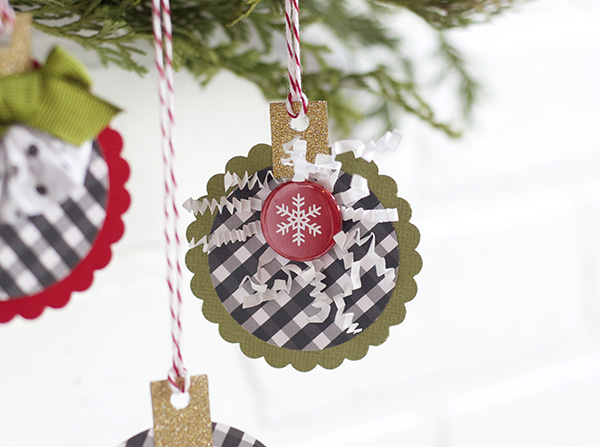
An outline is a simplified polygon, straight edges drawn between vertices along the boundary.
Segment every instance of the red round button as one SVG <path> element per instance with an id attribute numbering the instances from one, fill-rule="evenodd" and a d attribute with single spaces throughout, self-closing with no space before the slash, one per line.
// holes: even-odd
<path id="1" fill-rule="evenodd" d="M 261 212 L 261 225 L 262 231 L 269 246 L 279 254 L 294 261 L 309 261 L 320 257 L 329 251 L 334 245 L 333 237 L 342 229 L 342 221 L 340 209 L 334 197 L 328 190 L 317 183 L 309 181 L 302 182 L 289 182 L 279 186 L 268 196 L 263 205 Z"/>

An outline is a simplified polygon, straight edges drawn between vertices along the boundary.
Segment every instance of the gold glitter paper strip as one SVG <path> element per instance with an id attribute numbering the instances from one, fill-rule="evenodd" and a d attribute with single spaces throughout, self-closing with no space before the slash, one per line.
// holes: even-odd
<path id="1" fill-rule="evenodd" d="M 273 170 L 275 178 L 289 178 L 293 177 L 293 167 L 283 165 L 282 160 L 286 155 L 283 150 L 283 144 L 290 142 L 294 137 L 298 136 L 302 139 L 307 141 L 307 155 L 306 157 L 309 162 L 314 162 L 317 153 L 330 154 L 328 135 L 328 128 L 327 105 L 327 101 L 309 101 L 306 115 L 309 120 L 309 126 L 304 131 L 300 132 L 295 130 L 290 127 L 290 123 L 291 119 L 286 108 L 285 102 L 270 103 L 270 113 L 273 159 Z M 296 112 L 300 109 L 300 102 L 293 102 L 293 110 Z"/>
<path id="2" fill-rule="evenodd" d="M 212 426 L 210 414 L 207 375 L 191 376 L 190 397 L 189 404 L 186 408 L 179 410 L 172 406 L 170 400 L 172 392 L 168 381 L 151 382 L 151 388 L 154 423 L 154 447 L 213 447 L 212 438 Z"/>
<path id="3" fill-rule="evenodd" d="M 24 13 L 19 13 L 16 17 L 16 22 L 11 38 L 10 44 L 6 47 L 0 48 L 0 76 L 8 76 L 18 74 L 29 70 L 33 68 L 32 57 L 32 18 L 30 14 Z"/>

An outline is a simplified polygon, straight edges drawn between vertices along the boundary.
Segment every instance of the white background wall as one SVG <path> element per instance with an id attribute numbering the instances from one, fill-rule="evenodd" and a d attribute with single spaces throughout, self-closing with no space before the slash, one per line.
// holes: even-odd
<path id="1" fill-rule="evenodd" d="M 200 302 L 185 289 L 184 354 L 190 371 L 209 374 L 213 420 L 236 426 L 261 439 L 269 447 L 463 447 L 600 446 L 600 277 L 600 141 L 598 134 L 600 91 L 600 4 L 592 0 L 546 0 L 527 3 L 490 24 L 455 33 L 454 40 L 467 51 L 487 87 L 486 99 L 479 105 L 473 130 L 462 140 L 452 141 L 410 118 L 401 124 L 406 136 L 399 153 L 379 160 L 382 172 L 396 178 L 400 194 L 413 205 L 413 221 L 422 232 L 423 272 L 417 276 L 419 291 L 403 324 L 392 329 L 390 339 L 358 362 L 346 362 L 333 372 L 319 368 L 309 373 L 270 368 L 263 359 L 251 360 L 220 338 L 216 326 L 203 319 Z M 126 217 L 127 233 L 115 248 L 112 264 L 97 274 L 92 289 L 75 295 L 65 309 L 48 311 L 32 322 L 19 318 L 0 326 L 0 446 L 112 447 L 152 425 L 148 381 L 164 379 L 170 362 L 169 327 L 162 233 L 162 177 L 154 75 L 144 78 L 95 64 L 93 56 L 75 52 L 90 64 L 96 92 L 127 109 L 113 124 L 126 137 L 125 155 L 133 169 L 128 186 L 134 201 Z M 200 89 L 186 73 L 176 75 L 180 201 L 203 194 L 208 177 L 223 170 L 230 157 L 246 153 L 254 143 L 270 141 L 267 104 L 252 85 L 223 73 L 207 89 Z M 51 41 L 38 35 L 35 53 L 43 60 Z M 181 233 L 192 218 L 185 215 Z"/>

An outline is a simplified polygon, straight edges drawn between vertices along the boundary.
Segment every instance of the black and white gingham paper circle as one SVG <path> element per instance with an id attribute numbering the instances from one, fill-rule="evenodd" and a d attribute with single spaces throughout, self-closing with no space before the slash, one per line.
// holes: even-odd
<path id="1" fill-rule="evenodd" d="M 235 428 L 219 423 L 212 423 L 213 432 L 213 447 L 266 447 L 262 443 L 245 433 Z M 135 436 L 118 447 L 154 447 L 153 429 L 150 429 Z"/>
<path id="2" fill-rule="evenodd" d="M 98 144 L 94 142 L 91 159 L 83 188 L 74 191 L 70 198 L 62 203 L 51 206 L 44 214 L 23 219 L 18 225 L 0 225 L 0 301 L 15 299 L 35 294 L 67 277 L 74 268 L 86 257 L 103 225 L 106 215 L 106 206 L 109 181 L 107 164 L 102 155 Z"/>
<path id="3" fill-rule="evenodd" d="M 347 332 L 335 318 L 337 308 L 333 304 L 327 319 L 321 323 L 311 323 L 308 319 L 319 311 L 312 304 L 315 299 L 309 295 L 315 288 L 296 276 L 290 291 L 285 300 L 279 299 L 265 302 L 253 307 L 243 308 L 243 300 L 252 290 L 248 283 L 240 287 L 245 277 L 256 273 L 259 258 L 268 247 L 263 235 L 255 235 L 242 242 L 230 243 L 210 250 L 208 256 L 211 278 L 217 294 L 229 314 L 246 330 L 263 341 L 275 346 L 289 349 L 306 351 L 323 350 L 343 343 L 360 334 Z M 392 223 L 370 223 L 343 221 L 343 231 L 348 232 L 359 227 L 362 238 L 372 233 L 376 240 L 376 253 L 385 259 L 386 267 L 394 269 L 394 281 L 385 285 L 371 262 L 361 273 L 362 287 L 344 299 L 345 305 L 344 313 L 354 313 L 353 321 L 363 330 L 370 326 L 381 314 L 388 302 L 395 286 L 399 263 L 398 240 Z M 348 273 L 343 262 L 332 249 L 322 257 L 325 291 L 328 296 L 334 296 L 342 292 L 341 281 Z M 240 229 L 243 225 L 260 219 L 260 212 L 230 212 L 225 208 L 215 218 L 211 232 Z M 264 200 L 278 184 L 272 177 L 266 188 L 257 183 L 251 188 L 236 189 L 229 195 L 230 199 L 256 197 Z M 305 263 L 292 261 L 278 255 L 266 268 L 272 278 L 267 284 L 271 286 L 276 279 L 287 279 L 286 273 L 280 270 L 284 265 L 295 264 L 304 269 L 308 267 Z M 352 205 L 354 208 L 377 209 L 384 208 L 375 195 L 371 194 Z M 351 175 L 342 172 L 332 193 L 337 194 L 350 189 Z M 355 243 L 348 250 L 354 254 L 355 262 L 366 257 L 370 242 L 361 246 Z M 266 178 L 270 168 L 258 172 L 262 183 Z"/>

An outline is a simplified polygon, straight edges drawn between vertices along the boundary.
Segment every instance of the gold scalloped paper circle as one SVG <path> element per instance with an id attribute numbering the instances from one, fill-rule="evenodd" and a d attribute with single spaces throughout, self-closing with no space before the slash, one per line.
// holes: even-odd
<path id="1" fill-rule="evenodd" d="M 308 371 L 319 365 L 328 369 L 337 368 L 345 359 L 358 360 L 365 356 L 370 346 L 380 345 L 388 338 L 390 326 L 401 324 L 406 314 L 405 303 L 413 299 L 418 291 L 414 277 L 422 268 L 422 259 L 416 251 L 420 236 L 418 229 L 410 223 L 411 209 L 408 203 L 397 196 L 397 186 L 392 178 L 378 174 L 378 169 L 375 163 L 356 158 L 352 153 L 344 153 L 336 158 L 342 162 L 342 170 L 348 174 L 359 174 L 368 180 L 369 188 L 384 207 L 398 209 L 399 220 L 393 223 L 398 243 L 399 261 L 395 287 L 387 304 L 377 319 L 363 331 L 346 342 L 320 350 L 307 351 L 288 349 L 270 344 L 245 330 L 225 308 L 212 283 L 209 266 L 208 256 L 199 245 L 189 250 L 186 256 L 186 265 L 194 275 L 191 282 L 192 292 L 203 301 L 203 313 L 208 320 L 218 324 L 220 334 L 227 342 L 239 344 L 243 353 L 251 358 L 263 357 L 271 366 L 280 368 L 290 364 L 299 371 Z M 235 157 L 227 163 L 226 172 L 235 173 L 241 177 L 246 173 L 250 175 L 270 167 L 272 163 L 272 151 L 270 146 L 262 144 L 253 147 L 247 157 Z M 187 232 L 187 241 L 198 240 L 210 234 L 216 214 L 208 213 L 196 215 L 196 220 L 189 225 Z M 224 186 L 224 173 L 212 176 L 207 185 L 207 195 L 199 199 L 218 199 L 227 195 Z"/>

